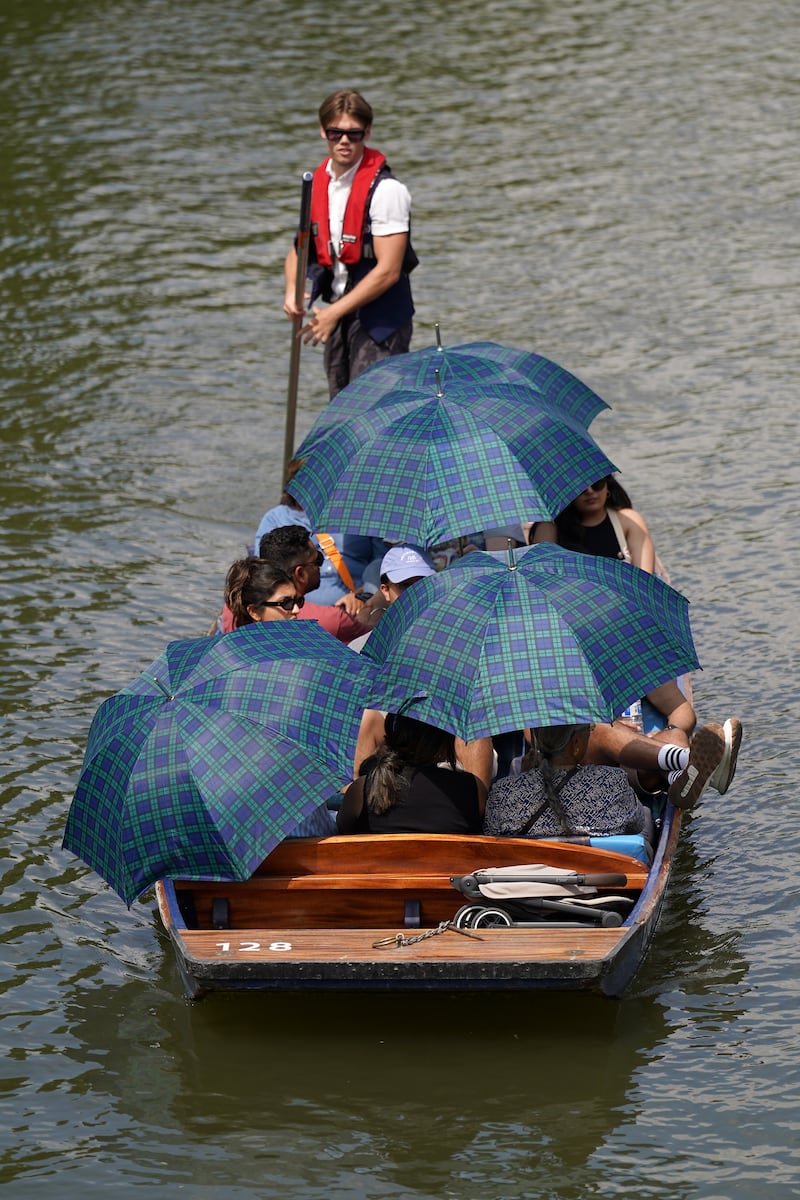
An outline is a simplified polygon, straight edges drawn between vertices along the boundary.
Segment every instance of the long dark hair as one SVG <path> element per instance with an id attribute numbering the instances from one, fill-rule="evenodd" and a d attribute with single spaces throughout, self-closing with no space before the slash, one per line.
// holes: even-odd
<path id="1" fill-rule="evenodd" d="M 294 586 L 290 575 L 270 562 L 257 557 L 248 557 L 234 562 L 229 569 L 225 580 L 224 599 L 232 614 L 234 629 L 254 622 L 248 611 L 248 607 L 258 607 L 267 602 L 281 584 L 286 583 Z"/>
<path id="2" fill-rule="evenodd" d="M 375 765 L 369 774 L 367 792 L 367 807 L 372 813 L 379 815 L 389 810 L 397 800 L 403 771 L 408 766 L 435 766 L 442 762 L 455 769 L 456 763 L 454 735 L 436 727 L 404 715 L 388 714 L 386 718 L 384 742 L 377 748 Z"/>
<path id="3" fill-rule="evenodd" d="M 576 510 L 574 500 L 555 518 L 558 544 L 564 548 L 581 550 L 585 541 L 584 527 Z M 633 507 L 630 498 L 626 490 L 614 475 L 607 475 L 604 480 L 608 487 L 606 506 L 615 510 Z"/>

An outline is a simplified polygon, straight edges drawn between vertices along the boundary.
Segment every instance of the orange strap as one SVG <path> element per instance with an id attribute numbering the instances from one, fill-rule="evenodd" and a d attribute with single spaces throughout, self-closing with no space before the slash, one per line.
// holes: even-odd
<path id="1" fill-rule="evenodd" d="M 341 554 L 330 535 L 326 533 L 317 533 L 316 537 L 322 550 L 334 565 L 344 586 L 351 592 L 355 592 L 354 582 L 347 566 Z"/>

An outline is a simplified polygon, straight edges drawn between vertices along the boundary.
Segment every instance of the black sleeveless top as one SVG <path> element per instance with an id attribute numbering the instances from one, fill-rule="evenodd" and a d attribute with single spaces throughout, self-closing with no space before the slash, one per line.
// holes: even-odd
<path id="1" fill-rule="evenodd" d="M 581 532 L 577 540 L 564 540 L 560 543 L 567 549 L 591 555 L 618 559 L 623 557 L 620 548 L 619 542 L 608 513 L 602 522 L 594 526 L 581 526 Z"/>
<path id="2" fill-rule="evenodd" d="M 477 780 L 471 773 L 434 766 L 408 766 L 403 769 L 398 797 L 390 809 L 379 815 L 370 811 L 367 804 L 372 772 L 367 770 L 364 786 L 364 801 L 356 829 L 360 833 L 438 833 L 461 834 L 480 833 L 482 829 L 482 818 L 479 810 Z"/>

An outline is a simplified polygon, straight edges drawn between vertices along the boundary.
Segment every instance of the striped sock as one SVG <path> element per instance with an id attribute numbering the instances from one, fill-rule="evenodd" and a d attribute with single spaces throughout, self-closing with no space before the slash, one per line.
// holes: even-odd
<path id="1" fill-rule="evenodd" d="M 659 749 L 658 756 L 658 768 L 665 772 L 681 771 L 687 768 L 689 760 L 689 748 L 666 744 Z"/>

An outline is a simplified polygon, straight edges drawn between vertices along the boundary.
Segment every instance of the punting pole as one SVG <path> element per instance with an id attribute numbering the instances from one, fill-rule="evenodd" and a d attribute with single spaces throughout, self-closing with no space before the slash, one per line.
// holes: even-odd
<path id="1" fill-rule="evenodd" d="M 303 323 L 303 316 L 297 316 L 292 319 L 292 336 L 287 401 L 282 484 L 286 477 L 289 463 L 293 457 L 294 449 L 297 398 L 301 345 L 299 334 Z M 295 306 L 302 309 L 304 305 L 306 284 L 306 274 L 309 252 L 312 176 L 312 172 L 304 172 L 302 179 L 300 217 L 296 241 L 297 263 L 295 286 Z"/>

